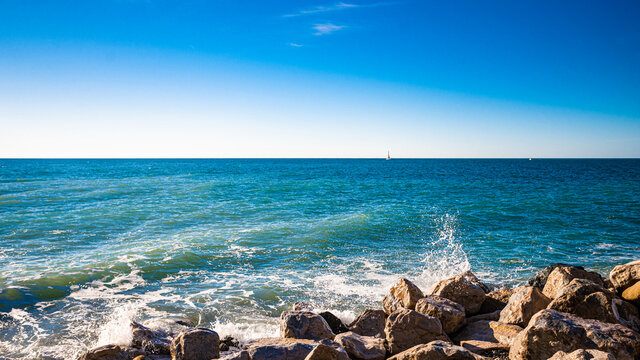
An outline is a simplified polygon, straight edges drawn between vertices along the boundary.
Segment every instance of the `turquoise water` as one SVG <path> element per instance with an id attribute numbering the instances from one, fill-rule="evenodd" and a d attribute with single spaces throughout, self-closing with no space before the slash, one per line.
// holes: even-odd
<path id="1" fill-rule="evenodd" d="M 574 263 L 606 274 L 616 264 L 637 258 L 640 251 L 640 160 L 284 160 L 0 160 L 0 357 L 70 359 L 86 348 L 105 343 L 128 341 L 128 319 L 157 323 L 166 318 L 181 318 L 244 339 L 277 334 L 277 317 L 295 301 L 307 300 L 320 309 L 329 309 L 347 321 L 367 306 L 379 306 L 383 294 L 399 276 L 408 277 L 425 289 L 439 279 L 470 268 L 488 283 L 521 284 L 539 268 L 556 261 Z"/>

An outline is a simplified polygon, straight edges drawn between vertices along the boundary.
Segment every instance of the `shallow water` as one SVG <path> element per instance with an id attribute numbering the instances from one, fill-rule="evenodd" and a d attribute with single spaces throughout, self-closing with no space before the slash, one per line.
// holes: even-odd
<path id="1" fill-rule="evenodd" d="M 640 160 L 367 160 L 0 160 L 0 356 L 12 359 L 72 359 L 85 349 L 105 343 L 127 343 L 129 319 L 158 323 L 165 318 L 182 318 L 243 340 L 277 334 L 277 316 L 294 302 L 304 299 L 349 321 L 367 306 L 380 307 L 381 298 L 397 277 L 406 276 L 425 289 L 438 280 L 470 268 L 488 283 L 521 284 L 541 267 L 554 262 L 575 263 L 605 274 L 615 265 L 638 257 L 640 250 Z"/>

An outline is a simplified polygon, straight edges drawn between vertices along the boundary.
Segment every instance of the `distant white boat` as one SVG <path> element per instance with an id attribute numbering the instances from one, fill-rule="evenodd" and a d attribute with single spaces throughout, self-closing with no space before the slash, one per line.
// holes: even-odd
<path id="1" fill-rule="evenodd" d="M 387 154 L 386 160 L 391 160 L 391 159 L 390 155 L 389 150 Z"/>
<path id="2" fill-rule="evenodd" d="M 530 162 L 532 159 L 533 158 L 529 158 Z"/>

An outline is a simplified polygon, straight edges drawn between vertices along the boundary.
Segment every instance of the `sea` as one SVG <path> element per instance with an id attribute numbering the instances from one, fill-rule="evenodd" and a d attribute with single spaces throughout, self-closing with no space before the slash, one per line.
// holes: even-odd
<path id="1" fill-rule="evenodd" d="M 161 328 L 180 321 L 214 329 L 222 336 L 230 335 L 241 341 L 279 335 L 278 316 L 298 301 L 309 302 L 318 311 L 329 310 L 348 323 L 366 308 L 380 308 L 383 296 L 397 279 L 406 277 L 425 290 L 439 280 L 470 269 L 485 283 L 495 286 L 523 284 L 540 269 L 555 262 L 575 264 L 605 275 L 616 265 L 640 258 L 640 160 L 636 159 L 531 159 L 270 159 L 0 159 L 0 359 L 74 359 L 88 348 L 111 343 L 128 343 L 131 339 L 130 320 Z"/>

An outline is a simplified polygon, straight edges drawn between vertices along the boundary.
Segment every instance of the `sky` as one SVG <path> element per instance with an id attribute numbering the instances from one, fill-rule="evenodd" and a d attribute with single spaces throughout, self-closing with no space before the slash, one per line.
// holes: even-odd
<path id="1" fill-rule="evenodd" d="M 388 150 L 396 158 L 474 157 L 640 157 L 640 1 L 493 1 L 361 0 L 355 1 L 127 0 L 58 1 L 0 0 L 0 157 L 385 157 Z"/>

